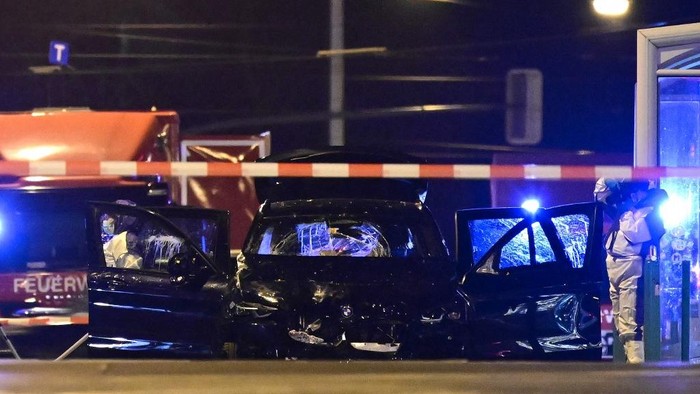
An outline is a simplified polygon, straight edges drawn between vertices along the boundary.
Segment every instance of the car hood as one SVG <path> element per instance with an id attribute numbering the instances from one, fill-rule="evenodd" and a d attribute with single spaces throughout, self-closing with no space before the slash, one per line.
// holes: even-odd
<path id="1" fill-rule="evenodd" d="M 378 258 L 371 261 L 350 257 L 335 257 L 291 258 L 287 256 L 256 256 L 246 258 L 243 264 L 239 263 L 239 285 L 244 299 L 286 310 L 291 305 L 298 307 L 310 304 L 336 303 L 404 304 L 411 307 L 422 308 L 443 303 L 453 295 L 456 284 L 453 266 L 445 261 L 433 261 L 386 258 Z"/>

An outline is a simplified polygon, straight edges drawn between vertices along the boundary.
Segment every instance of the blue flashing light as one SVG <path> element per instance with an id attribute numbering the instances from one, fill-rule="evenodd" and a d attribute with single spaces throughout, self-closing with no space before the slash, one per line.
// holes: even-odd
<path id="1" fill-rule="evenodd" d="M 689 200 L 681 198 L 675 195 L 670 195 L 668 200 L 660 207 L 660 214 L 666 228 L 669 229 L 674 228 L 686 222 L 690 218 L 691 210 L 691 203 Z"/>
<path id="2" fill-rule="evenodd" d="M 521 207 L 528 211 L 528 212 L 533 213 L 537 211 L 540 207 L 540 202 L 536 199 L 526 199 L 521 205 Z"/>

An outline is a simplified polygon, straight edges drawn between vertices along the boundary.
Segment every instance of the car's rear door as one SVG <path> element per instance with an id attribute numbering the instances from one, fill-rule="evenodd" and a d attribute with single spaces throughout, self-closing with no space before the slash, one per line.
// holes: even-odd
<path id="1" fill-rule="evenodd" d="M 224 306 L 231 292 L 231 262 L 228 244 L 229 212 L 178 207 L 144 209 L 120 204 L 92 203 L 87 216 L 87 235 L 90 258 L 88 278 L 90 353 L 97 356 L 131 355 L 136 356 L 178 356 L 197 357 L 216 356 L 221 350 L 225 332 Z"/>
<path id="2" fill-rule="evenodd" d="M 584 203 L 539 210 L 533 213 L 521 208 L 480 209 L 457 211 L 456 218 L 458 245 L 457 257 L 460 265 L 467 268 L 460 289 L 469 301 L 470 350 L 473 357 L 482 358 L 593 358 L 600 357 L 600 308 L 599 296 L 605 279 L 604 254 L 601 243 L 602 219 L 599 206 L 594 203 Z"/>

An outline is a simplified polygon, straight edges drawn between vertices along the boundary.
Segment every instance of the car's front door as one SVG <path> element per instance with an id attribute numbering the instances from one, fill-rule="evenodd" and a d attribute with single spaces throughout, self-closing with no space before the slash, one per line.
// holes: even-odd
<path id="1" fill-rule="evenodd" d="M 461 282 L 461 290 L 471 306 L 468 315 L 470 331 L 470 347 L 472 358 L 528 358 L 532 359 L 565 358 L 589 359 L 600 357 L 600 294 L 605 279 L 604 254 L 601 243 L 602 219 L 599 206 L 594 203 L 581 203 L 540 210 L 532 213 L 520 208 L 505 208 L 458 211 L 456 218 L 458 242 L 457 258 L 461 266 L 469 267 Z"/>
<path id="2" fill-rule="evenodd" d="M 224 305 L 231 292 L 231 264 L 228 243 L 229 218 L 227 212 L 179 207 L 145 209 L 121 204 L 92 203 L 87 216 L 87 235 L 90 258 L 88 281 L 90 353 L 96 356 L 177 356 L 198 357 L 217 356 L 221 351 L 225 333 Z"/>

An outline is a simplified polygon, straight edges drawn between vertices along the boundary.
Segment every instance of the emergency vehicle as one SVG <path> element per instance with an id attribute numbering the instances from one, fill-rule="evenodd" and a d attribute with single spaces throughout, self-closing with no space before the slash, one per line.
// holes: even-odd
<path id="1" fill-rule="evenodd" d="M 258 206 L 251 180 L 242 178 L 184 178 L 104 176 L 58 176 L 52 177 L 18 176 L 14 170 L 12 174 L 0 174 L 0 325 L 87 324 L 87 309 L 85 215 L 87 201 L 105 201 L 128 200 L 142 206 L 158 206 L 181 204 L 229 209 L 238 215 L 236 225 L 232 230 L 232 247 L 241 243 L 249 222 Z M 83 108 L 49 109 L 0 114 L 0 160 L 21 165 L 37 161 L 63 161 L 67 163 L 93 165 L 107 161 L 152 161 L 156 162 L 233 160 L 251 161 L 269 153 L 269 133 L 258 136 L 227 136 L 226 140 L 217 137 L 197 136 L 193 138 L 180 138 L 178 113 L 171 111 L 95 111 Z M 228 192 L 224 201 L 221 190 L 225 188 Z"/>
<path id="2" fill-rule="evenodd" d="M 166 205 L 174 199 L 176 190 L 168 186 L 166 180 L 155 177 L 130 179 L 118 176 L 42 177 L 0 174 L 0 318 L 28 318 L 44 316 L 72 316 L 76 323 L 86 318 L 79 314 L 86 313 L 86 253 L 84 224 L 85 202 L 92 201 L 130 200 L 140 204 Z M 165 111 L 143 112 L 102 112 L 83 109 L 46 109 L 26 112 L 0 114 L 0 159 L 11 162 L 56 160 L 77 161 L 171 161 L 179 159 L 178 140 L 179 119 L 175 112 Z"/>

